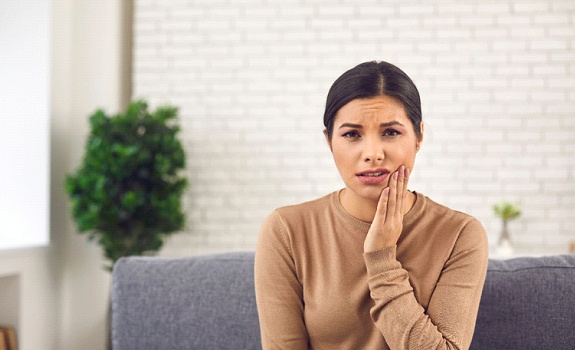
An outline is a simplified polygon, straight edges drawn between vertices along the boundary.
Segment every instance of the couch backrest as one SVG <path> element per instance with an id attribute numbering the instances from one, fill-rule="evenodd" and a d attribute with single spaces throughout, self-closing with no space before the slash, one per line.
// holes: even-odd
<path id="1" fill-rule="evenodd" d="M 120 259 L 114 267 L 112 293 L 112 341 L 114 350 L 199 349 L 221 350 L 228 349 L 261 349 L 258 319 L 253 284 L 253 252 L 241 253 L 229 253 L 206 256 L 178 258 L 134 257 Z M 575 254 L 536 258 L 518 258 L 505 261 L 490 260 L 471 350 L 523 349 L 575 349 Z"/>
<path id="2" fill-rule="evenodd" d="M 114 350 L 136 350 L 243 349 L 261 349 L 259 325 L 254 292 L 254 253 L 228 253 L 218 255 L 169 259 L 150 257 L 133 257 L 120 259 L 114 266 L 112 292 L 112 344 Z"/>
<path id="3" fill-rule="evenodd" d="M 575 254 L 541 257 L 524 257 L 507 260 L 490 260 L 485 284 L 480 304 L 477 322 L 471 349 L 478 350 L 520 349 L 524 350 L 537 349 L 575 349 Z"/>

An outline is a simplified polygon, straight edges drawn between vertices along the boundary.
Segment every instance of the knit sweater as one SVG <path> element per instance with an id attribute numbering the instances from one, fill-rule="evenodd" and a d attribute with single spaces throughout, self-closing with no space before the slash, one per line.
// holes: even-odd
<path id="1" fill-rule="evenodd" d="M 255 269 L 255 286 L 263 349 L 467 349 L 471 342 L 487 266 L 488 243 L 484 229 L 478 221 L 469 215 L 447 208 L 418 193 L 413 208 L 404 216 L 403 229 L 397 245 L 364 254 L 362 245 L 371 223 L 358 220 L 345 211 L 339 201 L 338 191 L 322 198 L 306 203 L 277 209 L 263 223 L 256 248 Z"/>

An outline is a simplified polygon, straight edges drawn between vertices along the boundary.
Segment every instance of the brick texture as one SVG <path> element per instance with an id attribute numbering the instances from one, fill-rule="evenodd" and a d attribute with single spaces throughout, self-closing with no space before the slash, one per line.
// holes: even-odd
<path id="1" fill-rule="evenodd" d="M 497 238 L 501 223 L 492 215 L 491 204 L 503 199 L 521 202 L 524 214 L 509 225 L 516 245 L 564 249 L 575 236 L 575 11 L 572 1 L 475 1 L 471 3 L 430 1 L 372 1 L 178 0 L 135 0 L 134 98 L 147 98 L 153 106 L 168 103 L 179 106 L 188 161 L 187 174 L 191 183 L 185 199 L 188 222 L 185 231 L 170 238 L 162 254 L 181 255 L 253 249 L 261 221 L 276 207 L 316 198 L 343 186 L 324 141 L 322 120 L 325 97 L 333 80 L 347 69 L 366 60 L 385 60 L 396 64 L 411 76 L 420 89 L 427 133 L 409 186 L 448 206 L 470 213 L 482 221 L 493 243 Z"/>

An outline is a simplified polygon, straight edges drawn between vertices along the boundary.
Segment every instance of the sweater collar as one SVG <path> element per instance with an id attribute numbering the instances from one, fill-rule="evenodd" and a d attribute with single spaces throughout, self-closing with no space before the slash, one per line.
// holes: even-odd
<path id="1" fill-rule="evenodd" d="M 360 229 L 367 231 L 371 227 L 371 222 L 362 221 L 356 218 L 347 212 L 342 205 L 339 199 L 341 190 L 339 190 L 332 193 L 330 199 L 331 205 L 337 215 L 346 222 Z M 423 211 L 425 206 L 426 198 L 423 194 L 413 191 L 416 196 L 415 202 L 412 208 L 406 213 L 404 217 L 403 222 L 404 227 L 414 221 Z"/>

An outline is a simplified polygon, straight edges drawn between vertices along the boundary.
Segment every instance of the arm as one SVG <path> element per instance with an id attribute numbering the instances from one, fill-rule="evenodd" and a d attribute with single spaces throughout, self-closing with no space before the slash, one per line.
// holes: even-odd
<path id="1" fill-rule="evenodd" d="M 298 279 L 291 249 L 291 245 L 280 215 L 275 211 L 266 220 L 262 226 L 256 249 L 255 264 L 255 288 L 263 349 L 308 349 L 308 337 L 303 318 L 304 307 L 303 302 L 303 291 L 301 283 Z"/>
<path id="2" fill-rule="evenodd" d="M 410 284 L 408 273 L 395 258 L 395 247 L 387 247 L 377 251 L 367 252 L 364 256 L 368 270 L 368 280 L 371 296 L 375 304 L 371 310 L 372 319 L 385 338 L 391 349 L 468 349 L 471 343 L 487 266 L 487 239 L 483 228 L 477 220 L 472 220 L 462 229 L 449 259 L 445 264 L 426 311 L 417 301 Z"/>
<path id="3" fill-rule="evenodd" d="M 392 349 L 467 349 L 471 342 L 487 267 L 488 245 L 484 230 L 480 223 L 474 219 L 461 228 L 450 257 L 444 266 L 426 311 L 417 301 L 410 284 L 408 273 L 396 259 L 396 244 L 401 233 L 404 208 L 403 203 L 406 195 L 409 170 L 402 166 L 393 175 L 387 188 L 382 192 L 373 222 L 364 242 L 364 257 L 367 268 L 370 293 L 375 304 L 371 310 L 372 319 Z"/>

